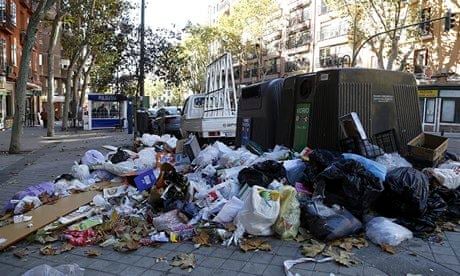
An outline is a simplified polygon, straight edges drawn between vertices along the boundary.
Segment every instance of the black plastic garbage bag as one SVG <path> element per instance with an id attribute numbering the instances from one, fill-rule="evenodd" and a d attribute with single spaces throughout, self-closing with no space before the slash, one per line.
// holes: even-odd
<path id="1" fill-rule="evenodd" d="M 118 163 L 123 162 L 129 159 L 129 154 L 120 148 L 118 148 L 116 153 L 115 154 L 111 156 L 110 160 L 113 164 L 117 164 Z"/>
<path id="2" fill-rule="evenodd" d="M 300 199 L 301 213 L 301 225 L 309 230 L 312 235 L 321 240 L 333 240 L 349 236 L 355 233 L 361 229 L 363 224 L 344 208 L 331 208 L 323 204 L 320 198 L 310 199 L 303 198 Z"/>
<path id="3" fill-rule="evenodd" d="M 333 163 L 341 159 L 342 157 L 340 153 L 330 151 L 326 150 L 319 149 L 317 150 L 313 150 L 313 151 L 309 156 L 309 160 L 314 169 L 314 172 L 317 174 L 321 173 L 321 172 Z"/>
<path id="4" fill-rule="evenodd" d="M 424 215 L 418 218 L 399 218 L 397 221 L 398 223 L 403 225 L 411 230 L 416 235 L 421 235 L 427 233 L 431 233 L 435 231 L 436 227 L 436 222 L 442 218 L 446 213 L 448 206 L 441 196 L 439 195 L 437 191 L 430 192 L 427 202 L 427 209 Z"/>
<path id="5" fill-rule="evenodd" d="M 354 160 L 341 160 L 332 164 L 317 176 L 315 187 L 315 195 L 320 195 L 324 197 L 324 202 L 329 205 L 336 204 L 343 206 L 358 218 L 362 218 L 370 209 L 384 189 L 380 180 L 368 171 L 358 162 Z"/>
<path id="6" fill-rule="evenodd" d="M 252 187 L 252 186 L 257 185 L 265 188 L 275 179 L 280 179 L 285 177 L 286 173 L 285 169 L 281 163 L 272 160 L 269 160 L 256 164 L 249 168 L 245 168 L 239 172 L 238 176 L 238 180 L 241 185 L 247 184 Z"/>
<path id="7" fill-rule="evenodd" d="M 423 173 L 413 168 L 405 167 L 403 168 L 398 168 L 391 171 L 387 174 L 384 186 L 385 189 L 377 203 L 379 212 L 384 215 L 392 217 L 419 217 L 423 215 L 427 208 L 427 204 L 429 193 L 429 182 L 427 177 Z"/>
<path id="8" fill-rule="evenodd" d="M 445 216 L 452 219 L 460 219 L 460 188 L 454 189 L 447 189 L 449 188 L 443 186 L 439 186 L 433 191 L 437 194 L 446 202 L 447 206 L 447 208 Z"/>
<path id="9" fill-rule="evenodd" d="M 241 186 L 245 184 L 247 184 L 251 187 L 255 185 L 261 186 L 266 188 L 272 181 L 272 179 L 268 177 L 261 172 L 253 168 L 244 168 L 239 172 L 238 176 L 238 180 Z"/>
<path id="10" fill-rule="evenodd" d="M 268 177 L 272 179 L 280 179 L 286 176 L 286 172 L 284 166 L 280 163 L 276 161 L 270 160 L 266 160 L 266 161 L 255 164 L 253 166 L 255 169 L 261 172 Z"/>

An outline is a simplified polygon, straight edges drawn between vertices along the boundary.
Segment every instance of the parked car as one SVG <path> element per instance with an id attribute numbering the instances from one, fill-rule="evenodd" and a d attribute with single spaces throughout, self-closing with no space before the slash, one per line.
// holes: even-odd
<path id="1" fill-rule="evenodd" d="M 176 106 L 166 106 L 168 107 L 163 107 L 159 109 L 156 113 L 156 117 L 153 122 L 153 133 L 158 135 L 169 134 L 174 135 L 179 138 L 180 136 L 180 129 L 181 113 L 180 109 Z"/>

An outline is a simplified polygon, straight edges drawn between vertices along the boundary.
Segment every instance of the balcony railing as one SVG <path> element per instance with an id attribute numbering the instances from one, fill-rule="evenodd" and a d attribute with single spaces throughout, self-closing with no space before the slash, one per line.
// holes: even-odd
<path id="1" fill-rule="evenodd" d="M 14 33 L 14 31 L 16 27 L 11 18 L 11 16 L 10 16 L 3 11 L 0 10 L 0 29 L 9 32 L 10 34 Z"/>

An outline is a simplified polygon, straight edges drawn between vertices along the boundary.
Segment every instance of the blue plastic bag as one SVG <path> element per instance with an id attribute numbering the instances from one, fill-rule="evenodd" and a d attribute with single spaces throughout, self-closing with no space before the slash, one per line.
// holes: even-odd
<path id="1" fill-rule="evenodd" d="M 383 165 L 372 160 L 366 158 L 360 155 L 348 153 L 344 153 L 343 156 L 345 159 L 349 159 L 354 160 L 360 163 L 365 169 L 371 173 L 381 181 L 384 182 L 386 177 L 387 171 L 386 167 Z"/>

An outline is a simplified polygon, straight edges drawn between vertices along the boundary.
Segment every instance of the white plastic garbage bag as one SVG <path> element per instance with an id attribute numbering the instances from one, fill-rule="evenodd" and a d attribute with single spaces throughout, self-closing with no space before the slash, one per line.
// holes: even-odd
<path id="1" fill-rule="evenodd" d="M 197 157 L 193 160 L 192 164 L 197 165 L 200 167 L 198 168 L 203 168 L 209 165 L 218 160 L 219 156 L 219 150 L 215 147 L 211 145 L 207 147 L 199 153 Z"/>
<path id="2" fill-rule="evenodd" d="M 134 161 L 129 159 L 129 160 L 124 161 L 116 164 L 110 163 L 112 162 L 106 162 L 102 164 L 98 164 L 91 167 L 92 169 L 96 170 L 100 169 L 105 170 L 115 175 L 120 176 L 135 171 L 135 166 Z"/>
<path id="3" fill-rule="evenodd" d="M 460 162 L 454 161 L 449 161 L 447 162 L 442 164 L 437 167 L 440 169 L 447 169 L 460 170 Z"/>
<path id="4" fill-rule="evenodd" d="M 90 165 L 100 164 L 105 162 L 105 158 L 103 154 L 100 152 L 96 150 L 88 150 L 84 155 L 81 160 L 81 163 L 85 165 L 92 166 Z"/>
<path id="5" fill-rule="evenodd" d="M 440 184 L 450 189 L 455 189 L 459 187 L 460 185 L 460 170 L 458 169 L 443 169 L 436 168 L 432 169 L 428 169 L 432 172 L 432 174 Z"/>
<path id="6" fill-rule="evenodd" d="M 250 193 L 245 199 L 243 208 L 241 209 L 236 218 L 236 224 L 241 223 L 248 234 L 263 236 L 268 236 L 273 234 L 272 226 L 278 217 L 280 209 L 280 192 L 266 189 L 259 186 L 253 186 Z"/>
<path id="7" fill-rule="evenodd" d="M 412 166 L 407 160 L 402 157 L 397 153 L 389 153 L 391 154 L 386 153 L 386 154 L 380 156 L 375 159 L 375 161 L 385 166 L 386 167 L 388 172 L 394 169 L 401 167 L 412 167 Z"/>
<path id="8" fill-rule="evenodd" d="M 90 185 L 91 184 L 86 184 L 82 182 L 78 179 L 76 178 L 69 180 L 62 178 L 61 178 L 54 183 L 54 187 L 55 195 L 63 196 L 67 196 L 70 194 L 68 190 L 81 191 L 85 191 L 89 189 Z"/>
<path id="9" fill-rule="evenodd" d="M 366 236 L 374 243 L 380 245 L 386 244 L 387 245 L 395 246 L 399 245 L 402 241 L 407 240 L 412 238 L 413 236 L 412 232 L 408 229 L 400 225 L 393 222 L 389 219 L 384 217 L 373 217 L 366 225 Z"/>
<path id="10" fill-rule="evenodd" d="M 140 170 L 149 169 L 154 168 L 156 165 L 156 152 L 154 148 L 146 148 L 141 150 L 138 154 L 139 158 L 135 159 L 134 162 L 135 167 Z"/>
<path id="11" fill-rule="evenodd" d="M 89 185 L 91 185 L 95 183 L 96 181 L 93 179 L 92 178 L 88 165 L 79 165 L 76 161 L 75 163 L 71 169 L 71 173 L 72 175 L 83 183 Z"/>
<path id="12" fill-rule="evenodd" d="M 25 197 L 18 201 L 19 200 L 14 200 L 10 201 L 13 203 L 17 203 L 17 204 L 14 209 L 14 214 L 22 214 L 24 211 L 25 206 L 28 205 L 33 204 L 34 208 L 36 208 L 42 205 L 42 203 L 38 197 L 34 196 L 25 196 Z"/>
<path id="13" fill-rule="evenodd" d="M 232 222 L 237 215 L 239 211 L 243 208 L 244 202 L 242 201 L 238 198 L 234 196 L 228 201 L 225 204 L 220 211 L 213 220 L 216 222 L 223 223 L 227 223 Z"/>
<path id="14" fill-rule="evenodd" d="M 140 139 L 142 144 L 148 147 L 151 147 L 160 141 L 161 141 L 161 138 L 157 135 L 153 135 L 145 133 L 144 133 Z"/>
<path id="15" fill-rule="evenodd" d="M 71 264 L 61 265 L 54 268 L 46 264 L 42 264 L 42 265 L 37 266 L 27 271 L 22 275 L 25 276 L 83 276 L 85 271 L 86 270 L 82 268 L 77 264 Z"/>

